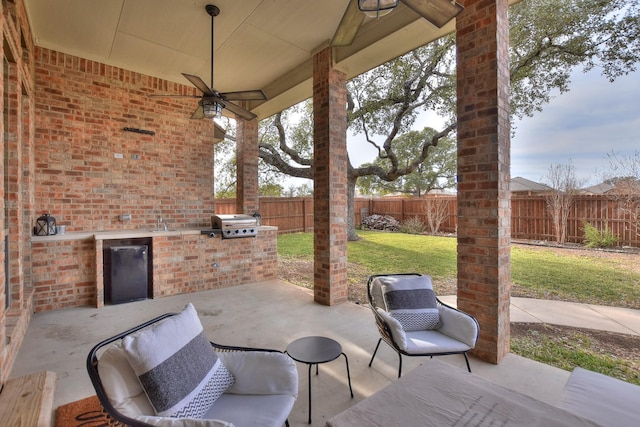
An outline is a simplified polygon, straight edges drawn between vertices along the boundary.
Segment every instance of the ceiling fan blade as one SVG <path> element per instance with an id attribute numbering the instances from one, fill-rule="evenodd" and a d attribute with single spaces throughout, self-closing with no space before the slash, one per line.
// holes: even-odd
<path id="1" fill-rule="evenodd" d="M 224 108 L 245 119 L 246 120 L 251 120 L 256 118 L 258 116 L 253 113 L 239 106 L 228 101 L 223 102 L 225 106 Z"/>
<path id="2" fill-rule="evenodd" d="M 197 108 L 191 116 L 190 119 L 201 119 L 205 117 L 203 107 L 200 105 L 199 104 Z"/>
<path id="3" fill-rule="evenodd" d="M 182 73 L 182 75 L 186 78 L 197 88 L 205 95 L 208 96 L 215 96 L 215 94 L 200 77 L 193 75 Z"/>
<path id="4" fill-rule="evenodd" d="M 439 28 L 443 27 L 447 23 L 457 16 L 465 8 L 455 1 L 447 0 L 401 0 L 405 5 Z"/>
<path id="5" fill-rule="evenodd" d="M 266 100 L 268 99 L 262 90 L 249 90 L 247 91 L 242 91 L 228 92 L 220 93 L 221 97 L 226 100 Z"/>
<path id="6" fill-rule="evenodd" d="M 331 44 L 333 46 L 348 46 L 353 42 L 361 25 L 364 20 L 365 16 L 359 9 L 357 0 L 351 0 L 348 5 L 343 15 L 339 25 L 334 34 Z"/>

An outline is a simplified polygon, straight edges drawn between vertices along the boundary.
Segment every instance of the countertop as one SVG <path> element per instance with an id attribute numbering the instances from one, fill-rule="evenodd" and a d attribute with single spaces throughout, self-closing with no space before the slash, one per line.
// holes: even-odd
<path id="1" fill-rule="evenodd" d="M 191 235 L 201 234 L 202 229 L 182 229 L 154 231 L 147 229 L 117 230 L 103 231 L 91 231 L 67 232 L 63 234 L 59 234 L 47 236 L 31 236 L 31 242 L 46 242 L 72 240 L 84 240 L 88 239 L 95 240 L 106 240 L 151 237 Z M 277 230 L 277 227 L 267 226 L 259 226 L 258 230 Z"/>

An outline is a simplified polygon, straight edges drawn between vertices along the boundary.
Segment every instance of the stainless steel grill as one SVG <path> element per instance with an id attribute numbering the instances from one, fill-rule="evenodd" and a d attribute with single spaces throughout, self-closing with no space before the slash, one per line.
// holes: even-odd
<path id="1" fill-rule="evenodd" d="M 221 230 L 221 234 L 223 238 L 232 238 L 253 237 L 257 235 L 258 229 L 258 222 L 256 217 L 244 214 L 228 214 L 226 215 L 215 215 L 211 217 L 211 222 L 213 230 Z"/>

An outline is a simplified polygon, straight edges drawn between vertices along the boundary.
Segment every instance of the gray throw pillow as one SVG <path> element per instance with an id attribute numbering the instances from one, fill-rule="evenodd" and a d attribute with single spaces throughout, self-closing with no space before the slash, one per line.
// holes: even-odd
<path id="1" fill-rule="evenodd" d="M 398 320 L 405 331 L 413 331 L 437 329 L 442 326 L 437 305 L 437 300 L 432 285 L 430 276 L 414 276 L 406 277 L 396 276 L 386 278 L 382 287 L 385 302 L 387 309 L 391 316 Z"/>
<path id="2" fill-rule="evenodd" d="M 181 418 L 202 418 L 220 395 L 234 382 L 234 378 L 221 362 L 205 336 L 193 304 L 189 304 L 180 314 L 162 320 L 148 328 L 124 338 L 122 344 L 126 356 L 148 397 L 157 415 Z"/>

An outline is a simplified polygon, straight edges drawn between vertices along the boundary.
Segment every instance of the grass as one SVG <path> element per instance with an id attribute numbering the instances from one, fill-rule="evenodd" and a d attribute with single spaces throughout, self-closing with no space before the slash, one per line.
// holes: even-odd
<path id="1" fill-rule="evenodd" d="M 512 246 L 511 256 L 512 293 L 542 299 L 555 299 L 586 303 L 635 308 L 640 309 L 640 275 L 627 268 L 615 257 L 584 256 L 580 254 L 559 256 L 552 250 Z M 357 270 L 360 277 L 395 272 L 416 272 L 430 275 L 435 278 L 456 280 L 457 260 L 457 241 L 453 238 L 368 231 L 357 231 L 362 240 L 348 243 L 347 254 L 350 265 L 356 264 L 356 268 L 350 268 L 349 275 L 355 274 L 352 270 Z M 513 353 L 569 371 L 578 366 L 634 383 L 640 384 L 638 369 L 639 360 L 634 356 L 627 360 L 622 357 L 617 357 L 593 344 L 590 336 L 580 332 L 549 334 L 531 330 L 516 338 L 512 336 L 511 349 Z M 313 235 L 308 233 L 282 235 L 278 237 L 278 254 L 285 258 L 313 259 Z"/>
<path id="2" fill-rule="evenodd" d="M 609 350 L 598 347 L 598 339 L 593 339 L 589 332 L 577 330 L 562 331 L 559 333 L 555 330 L 560 328 L 549 325 L 538 325 L 538 328 L 526 331 L 524 335 L 511 339 L 511 351 L 515 353 L 540 362 L 570 371 L 577 366 L 640 385 L 640 358 L 635 357 L 628 360 L 615 355 L 615 350 Z M 537 329 L 550 329 L 550 333 L 546 334 Z"/>
<path id="3" fill-rule="evenodd" d="M 622 267 L 616 259 L 579 256 L 558 256 L 552 251 L 513 246 L 511 254 L 511 266 L 512 282 L 528 296 L 545 299 L 555 299 L 622 307 L 640 308 L 640 275 Z M 369 274 L 381 274 L 395 272 L 416 272 L 430 275 L 435 278 L 457 278 L 457 243 L 455 238 L 368 231 L 357 231 L 362 240 L 348 243 L 348 258 L 350 263 L 355 263 L 367 270 Z M 313 235 L 309 233 L 284 234 L 278 237 L 278 252 L 280 256 L 313 259 Z"/>
<path id="4" fill-rule="evenodd" d="M 544 250 L 519 247 L 513 247 L 511 266 L 512 282 L 530 291 L 539 298 L 549 298 L 613 306 L 640 308 L 636 306 L 640 300 L 640 275 L 625 268 L 614 258 L 602 258 L 586 256 L 557 255 L 551 250 Z"/>

